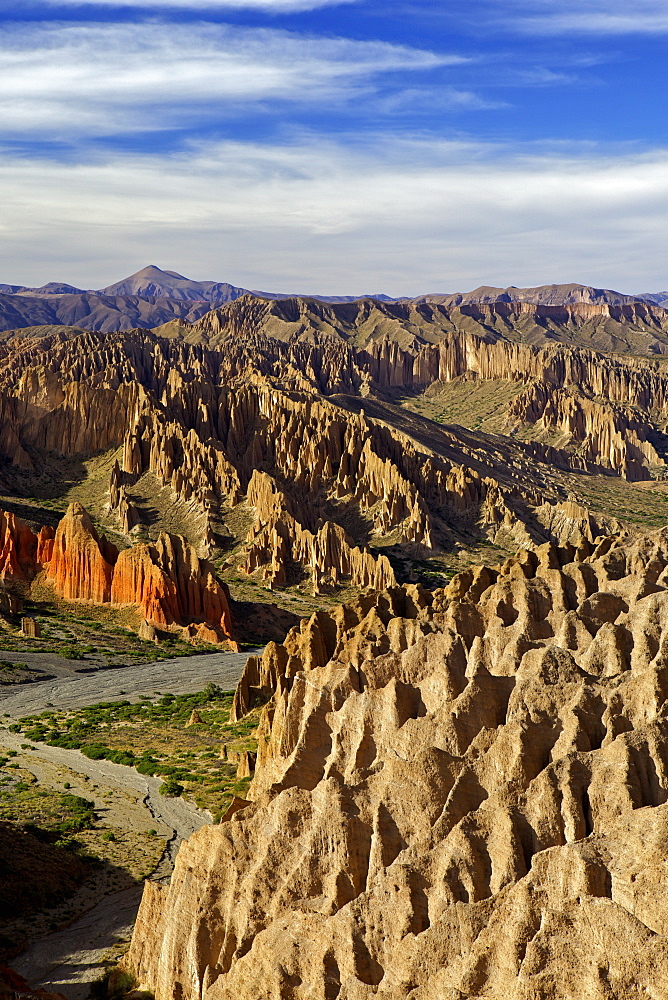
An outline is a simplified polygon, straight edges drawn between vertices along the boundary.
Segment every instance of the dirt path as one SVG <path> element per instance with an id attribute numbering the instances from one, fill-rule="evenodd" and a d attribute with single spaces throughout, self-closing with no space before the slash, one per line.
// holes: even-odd
<path id="1" fill-rule="evenodd" d="M 60 785 L 66 777 L 73 793 L 95 800 L 96 811 L 105 813 L 105 820 L 128 830 L 155 829 L 166 841 L 166 850 L 152 878 L 169 877 L 179 844 L 212 818 L 182 798 L 167 798 L 158 794 L 162 779 L 140 775 L 136 770 L 104 760 L 92 761 L 78 752 L 33 743 L 28 751 L 19 749 L 26 738 L 0 729 L 0 745 L 19 752 L 15 760 L 34 774 L 42 784 Z M 34 941 L 12 964 L 31 984 L 56 989 L 71 1000 L 86 1000 L 90 983 L 103 972 L 105 956 L 130 935 L 142 893 L 141 885 L 114 892 L 96 887 L 96 895 L 90 897 L 91 889 L 84 889 L 77 905 L 88 907 L 69 927 Z M 8 712 L 15 718 L 42 710 L 48 705 L 59 708 L 80 707 L 103 700 L 114 700 L 159 692 L 185 693 L 202 689 L 210 680 L 227 690 L 234 687 L 248 654 L 214 654 L 100 672 L 36 683 L 0 696 L 0 712 Z"/>

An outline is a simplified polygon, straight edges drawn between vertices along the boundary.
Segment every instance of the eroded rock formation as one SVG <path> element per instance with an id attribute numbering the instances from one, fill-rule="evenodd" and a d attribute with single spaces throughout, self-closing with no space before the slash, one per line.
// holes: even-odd
<path id="1" fill-rule="evenodd" d="M 257 768 L 247 802 L 238 801 L 220 826 L 206 826 L 181 847 L 169 887 L 148 882 L 127 962 L 159 1000 L 334 1000 L 470 1000 L 505 997 L 521 1000 L 662 1000 L 668 991 L 668 908 L 664 891 L 668 843 L 668 530 L 634 541 L 622 535 L 522 552 L 499 567 L 478 567 L 457 575 L 445 590 L 428 592 L 416 586 L 390 589 L 329 613 L 320 612 L 248 663 L 237 692 L 234 711 L 240 716 L 260 697 L 267 699 L 259 728 Z"/>
<path id="2" fill-rule="evenodd" d="M 454 538 L 474 533 L 504 544 L 539 544 L 547 538 L 562 540 L 545 511 L 570 499 L 554 470 L 616 474 L 632 480 L 646 479 L 663 465 L 663 426 L 668 417 L 668 377 L 655 361 L 607 357 L 561 344 L 542 347 L 515 343 L 496 329 L 461 330 L 439 304 L 400 304 L 388 313 L 367 302 L 334 307 L 299 299 L 273 303 L 244 296 L 190 331 L 193 343 L 138 331 L 131 336 L 61 333 L 0 343 L 0 449 L 18 476 L 31 474 L 47 456 L 87 457 L 102 450 L 115 455 L 107 497 L 114 524 L 130 541 L 146 528 L 136 488 L 149 475 L 179 506 L 198 555 L 208 557 L 216 548 L 216 534 L 240 503 L 252 518 L 235 564 L 273 588 L 308 578 L 315 593 L 345 583 L 361 589 L 393 585 L 395 577 L 385 551 L 393 548 L 418 558 L 454 547 Z M 480 380 L 505 379 L 522 387 L 505 410 L 507 437 L 493 436 L 419 420 L 393 403 L 395 391 L 448 383 L 463 377 Z"/>
<path id="3" fill-rule="evenodd" d="M 100 604 L 107 603 L 111 600 L 111 588 L 115 564 L 118 557 L 118 549 L 104 538 L 99 536 L 87 512 L 79 503 L 72 503 L 59 524 L 56 532 L 50 560 L 46 565 L 46 575 L 61 596 L 69 600 L 82 600 Z"/>
<path id="4" fill-rule="evenodd" d="M 23 521 L 11 514 L 0 512 L 0 584 L 5 585 L 20 582 L 28 586 L 41 570 L 59 595 L 67 600 L 82 601 L 96 604 L 137 605 L 145 620 L 139 628 L 179 624 L 195 627 L 189 637 L 209 642 L 219 642 L 231 635 L 232 621 L 226 591 L 216 578 L 213 567 L 207 562 L 199 559 L 194 548 L 181 536 L 161 533 L 155 544 L 139 544 L 120 551 L 96 530 L 86 510 L 77 502 L 71 504 L 55 531 L 45 527 L 37 534 Z"/>
<path id="5" fill-rule="evenodd" d="M 182 537 L 161 533 L 155 544 L 139 543 L 121 552 L 115 565 L 110 597 L 112 603 L 121 605 L 138 603 L 146 620 L 161 625 L 194 620 L 217 626 L 223 635 L 230 636 L 232 623 L 226 593 L 216 578 L 213 566 L 197 557 L 195 550 Z"/>

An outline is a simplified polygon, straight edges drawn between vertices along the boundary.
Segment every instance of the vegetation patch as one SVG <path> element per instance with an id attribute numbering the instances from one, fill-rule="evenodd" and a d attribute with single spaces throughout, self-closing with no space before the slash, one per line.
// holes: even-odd
<path id="1" fill-rule="evenodd" d="M 137 702 L 104 702 L 85 708 L 62 711 L 52 710 L 24 718 L 9 728 L 16 732 L 22 732 L 27 739 L 67 749 L 79 750 L 91 760 L 106 759 L 118 764 L 135 767 L 142 774 L 163 778 L 162 795 L 182 795 L 211 812 L 217 820 L 223 814 L 234 795 L 243 797 L 250 782 L 249 776 L 237 778 L 238 755 L 245 751 L 256 752 L 257 744 L 254 734 L 258 722 L 259 708 L 238 723 L 229 723 L 233 693 L 222 691 L 216 684 L 209 684 L 203 692 L 180 695 L 166 694 L 152 699 L 144 698 Z"/>

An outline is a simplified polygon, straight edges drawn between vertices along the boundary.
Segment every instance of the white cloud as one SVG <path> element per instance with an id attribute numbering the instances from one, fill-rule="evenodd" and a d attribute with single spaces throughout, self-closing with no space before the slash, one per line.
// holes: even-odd
<path id="1" fill-rule="evenodd" d="M 199 278 L 214 278 L 265 289 L 358 294 L 375 290 L 403 294 L 471 288 L 480 283 L 530 285 L 553 281 L 584 281 L 625 291 L 666 287 L 662 262 L 668 253 L 668 150 L 639 156 L 580 154 L 511 155 L 485 146 L 399 140 L 380 134 L 355 147 L 317 141 L 286 147 L 226 143 L 199 147 L 177 157 L 117 156 L 106 161 L 73 166 L 41 160 L 0 159 L 0 184 L 3 191 L 1 281 L 32 283 L 58 279 L 97 288 L 151 261 Z"/>
<path id="2" fill-rule="evenodd" d="M 331 6 L 338 6 L 358 2 L 358 0 L 41 0 L 42 4 L 63 8 L 67 6 L 78 8 L 94 7 L 147 9 L 157 11 L 168 9 L 198 10 L 203 12 L 236 9 L 257 10 L 272 14 L 283 14 L 304 12 Z"/>
<path id="3" fill-rule="evenodd" d="M 202 23 L 176 26 L 155 21 L 140 25 L 83 23 L 9 26 L 0 33 L 0 129 L 15 133 L 36 131 L 71 136 L 186 126 L 204 116 L 227 117 L 252 104 L 287 101 L 306 105 L 346 100 L 361 93 L 373 93 L 373 81 L 379 74 L 400 71 L 406 74 L 464 61 L 460 58 L 379 42 L 316 37 L 269 29 L 252 29 Z"/>
<path id="4" fill-rule="evenodd" d="M 512 23 L 525 32 L 541 34 L 560 34 L 574 32 L 589 34 L 615 35 L 620 34 L 660 34 L 668 32 L 668 3 L 663 0 L 578 0 L 525 0 L 510 4 Z M 512 17 L 514 11 L 518 13 L 517 18 Z"/>

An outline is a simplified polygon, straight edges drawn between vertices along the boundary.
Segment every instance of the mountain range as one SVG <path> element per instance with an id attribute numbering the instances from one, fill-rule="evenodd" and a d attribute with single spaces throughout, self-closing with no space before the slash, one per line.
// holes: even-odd
<path id="1" fill-rule="evenodd" d="M 582 304 L 605 306 L 630 306 L 641 301 L 661 310 L 668 304 L 668 292 L 648 293 L 634 296 L 578 284 L 557 284 L 526 288 L 501 288 L 482 286 L 468 293 L 426 294 L 410 299 L 394 299 L 382 293 L 366 296 L 298 296 L 247 289 L 225 282 L 192 280 L 176 272 L 150 265 L 125 278 L 100 289 L 82 289 L 67 283 L 51 281 L 39 287 L 0 283 L 0 331 L 46 326 L 68 326 L 108 333 L 137 328 L 154 329 L 171 322 L 195 323 L 212 309 L 248 295 L 271 300 L 303 298 L 335 304 L 370 299 L 382 303 L 411 301 L 437 303 L 449 309 L 499 303 L 521 303 L 543 307 L 558 307 Z"/>

